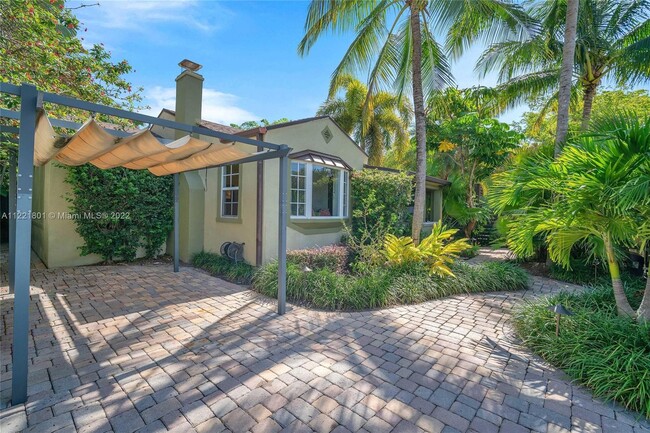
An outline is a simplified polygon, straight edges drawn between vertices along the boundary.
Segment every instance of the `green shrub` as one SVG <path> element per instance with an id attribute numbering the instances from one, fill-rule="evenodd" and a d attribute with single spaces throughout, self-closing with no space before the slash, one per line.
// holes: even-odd
<path id="1" fill-rule="evenodd" d="M 615 400 L 629 408 L 640 412 L 650 418 L 650 325 L 640 325 L 631 319 L 620 317 L 616 314 L 616 306 L 612 290 L 608 284 L 579 293 L 562 293 L 547 299 L 538 300 L 523 306 L 515 312 L 514 323 L 517 332 L 525 344 L 544 359 L 562 369 L 573 378 L 592 389 L 596 396 Z M 546 308 L 559 303 L 576 314 L 562 319 L 559 338 L 555 336 L 555 320 L 552 312 Z M 642 280 L 626 284 L 626 292 L 633 305 L 639 305 Z"/>
<path id="2" fill-rule="evenodd" d="M 353 172 L 351 178 L 351 189 L 352 209 L 350 235 L 362 244 L 367 244 L 375 240 L 381 242 L 386 234 L 390 233 L 398 235 L 407 234 L 410 230 L 410 216 L 408 208 L 412 201 L 412 190 L 414 186 L 413 176 L 402 172 L 396 173 L 373 169 L 366 169 Z"/>
<path id="3" fill-rule="evenodd" d="M 288 251 L 287 258 L 288 263 L 292 263 L 302 268 L 306 266 L 314 270 L 319 269 L 328 269 L 337 272 L 342 272 L 346 269 L 348 262 L 348 255 L 349 251 L 347 247 L 343 246 L 325 246 L 325 247 Z"/>
<path id="4" fill-rule="evenodd" d="M 287 264 L 287 299 L 292 302 L 328 310 L 361 310 L 379 308 L 395 305 L 417 303 L 456 294 L 492 291 L 521 290 L 528 286 L 528 274 L 514 264 L 494 262 L 476 266 L 458 264 L 453 267 L 455 278 L 430 275 L 427 265 L 420 263 L 411 263 L 388 267 L 374 267 L 360 275 L 343 275 L 326 268 L 305 272 L 296 264 Z M 277 262 L 272 262 L 258 269 L 253 279 L 253 289 L 270 297 L 277 298 Z"/>
<path id="5" fill-rule="evenodd" d="M 255 271 L 254 267 L 244 262 L 238 262 L 236 263 L 229 259 L 218 254 L 206 252 L 199 252 L 192 259 L 192 265 L 196 267 L 204 270 L 215 276 L 217 276 L 232 282 L 240 284 L 250 284 Z"/>
<path id="6" fill-rule="evenodd" d="M 480 246 L 481 245 L 472 245 L 467 249 L 465 250 L 460 253 L 460 257 L 468 259 L 475 257 L 479 254 Z"/>
<path id="7" fill-rule="evenodd" d="M 173 186 L 171 176 L 158 177 L 144 170 L 132 170 L 121 168 L 102 170 L 90 164 L 67 168 L 66 182 L 71 185 L 72 193 L 68 198 L 71 214 L 82 216 L 74 219 L 77 231 L 84 240 L 84 244 L 81 248 L 81 255 L 98 254 L 108 262 L 118 259 L 129 261 L 135 259 L 138 247 L 145 247 L 146 257 L 154 257 L 158 255 L 162 246 L 173 227 Z"/>

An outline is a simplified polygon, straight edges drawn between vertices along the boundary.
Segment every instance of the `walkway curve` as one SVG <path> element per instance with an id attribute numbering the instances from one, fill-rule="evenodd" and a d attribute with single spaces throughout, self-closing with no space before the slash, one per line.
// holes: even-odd
<path id="1" fill-rule="evenodd" d="M 274 314 L 275 303 L 242 287 L 219 280 L 192 268 L 185 268 L 173 275 L 167 265 L 85 267 L 54 270 L 35 269 L 32 292 L 30 397 L 26 404 L 0 410 L 1 432 L 28 431 L 131 432 L 135 431 L 262 432 L 288 431 L 383 432 L 529 432 L 649 432 L 649 424 L 617 406 L 592 399 L 588 391 L 569 382 L 565 376 L 516 344 L 509 324 L 510 310 L 524 299 L 574 287 L 534 276 L 531 290 L 519 293 L 497 293 L 452 297 L 421 304 L 359 313 L 325 313 L 292 306 L 283 318 Z M 1 295 L 1 397 L 6 401 L 10 388 L 11 295 Z"/>

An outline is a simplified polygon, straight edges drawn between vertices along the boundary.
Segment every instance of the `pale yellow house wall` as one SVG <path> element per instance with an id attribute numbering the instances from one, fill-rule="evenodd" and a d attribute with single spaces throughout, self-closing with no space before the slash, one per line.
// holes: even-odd
<path id="1" fill-rule="evenodd" d="M 247 263 L 255 264 L 256 250 L 256 197 L 257 167 L 256 163 L 240 164 L 240 188 L 239 217 L 221 217 L 221 167 L 207 170 L 207 179 L 205 191 L 204 238 L 204 251 L 219 253 L 221 245 L 225 242 L 233 242 L 244 243 L 244 258 Z M 235 144 L 243 150 L 250 152 L 251 146 Z"/>
<path id="2" fill-rule="evenodd" d="M 367 162 L 367 157 L 334 122 L 326 118 L 306 122 L 269 130 L 265 136 L 265 141 L 280 144 L 287 144 L 293 149 L 291 153 L 305 150 L 312 150 L 337 156 L 343 160 L 355 170 L 361 170 Z M 348 220 L 319 219 L 305 220 L 292 218 L 288 215 L 289 223 L 287 229 L 287 249 L 290 250 L 335 244 L 339 242 L 344 232 L 343 222 Z M 265 161 L 264 184 L 263 254 L 263 263 L 277 258 L 278 250 L 278 211 L 279 207 L 278 192 L 278 172 L 279 162 L 275 160 Z M 334 136 L 327 143 L 320 132 L 327 126 Z M 285 175 L 290 178 L 290 171 Z"/>
<path id="3" fill-rule="evenodd" d="M 41 212 L 41 218 L 34 219 L 32 225 L 32 248 L 47 267 L 51 268 L 86 265 L 102 262 L 102 257 L 95 255 L 81 256 L 79 248 L 83 245 L 84 241 L 76 231 L 75 222 L 62 216 L 69 213 L 69 204 L 65 197 L 71 193 L 71 186 L 65 183 L 66 169 L 54 162 L 50 162 L 42 167 L 36 167 L 34 173 L 34 212 Z"/>

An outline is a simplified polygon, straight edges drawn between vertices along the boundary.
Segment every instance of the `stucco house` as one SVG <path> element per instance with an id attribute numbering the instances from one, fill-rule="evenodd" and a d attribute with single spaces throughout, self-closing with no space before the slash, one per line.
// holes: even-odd
<path id="1" fill-rule="evenodd" d="M 368 155 L 328 116 L 313 117 L 244 131 L 201 119 L 201 109 L 203 76 L 185 69 L 176 79 L 176 110 L 163 109 L 159 117 L 191 124 L 199 124 L 206 128 L 278 144 L 285 144 L 291 147 L 289 170 L 289 210 L 287 232 L 287 249 L 292 250 L 339 243 L 351 214 L 350 177 L 352 171 L 364 169 L 389 170 L 384 168 L 367 166 Z M 192 171 L 180 174 L 180 259 L 187 262 L 199 251 L 219 252 L 223 242 L 237 242 L 245 245 L 243 257 L 248 263 L 260 265 L 276 258 L 278 234 L 278 160 L 258 162 Z M 34 224 L 33 248 L 48 267 L 70 266 L 100 262 L 97 256 L 80 257 L 78 247 L 84 242 L 76 233 L 72 220 L 36 220 Z M 35 191 L 41 191 L 34 201 L 34 210 L 44 212 L 66 212 L 65 196 L 69 189 L 64 182 L 65 169 L 49 163 L 35 171 Z M 442 217 L 442 187 L 449 182 L 440 179 L 427 178 L 427 221 L 430 225 Z M 155 125 L 150 132 L 163 138 L 175 139 L 177 132 Z M 197 137 L 210 142 L 210 137 Z"/>

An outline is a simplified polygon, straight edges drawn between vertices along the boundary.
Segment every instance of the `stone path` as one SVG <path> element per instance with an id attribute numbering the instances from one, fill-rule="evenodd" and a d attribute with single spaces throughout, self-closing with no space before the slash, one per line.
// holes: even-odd
<path id="1" fill-rule="evenodd" d="M 558 282 L 537 278 L 527 293 L 457 296 L 423 304 L 361 313 L 324 313 L 293 307 L 282 317 L 275 315 L 275 302 L 189 267 L 174 275 L 168 266 L 132 265 L 33 271 L 31 322 L 29 402 L 6 408 L 11 378 L 10 340 L 12 317 L 12 295 L 0 295 L 1 375 L 0 392 L 5 408 L 0 411 L 0 432 L 150 432 L 171 430 L 181 432 L 268 432 L 283 431 L 388 432 L 567 432 L 640 433 L 650 431 L 647 423 L 618 407 L 592 399 L 588 391 L 567 381 L 563 375 L 516 345 L 509 326 L 509 310 L 522 299 L 558 290 Z"/>

